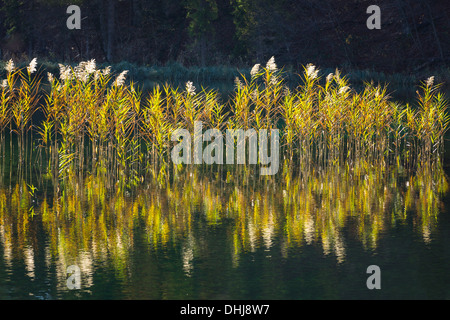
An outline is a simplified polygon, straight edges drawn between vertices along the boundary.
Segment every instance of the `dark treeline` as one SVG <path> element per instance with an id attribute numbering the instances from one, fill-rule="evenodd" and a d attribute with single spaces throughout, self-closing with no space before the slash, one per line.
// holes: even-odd
<path id="1" fill-rule="evenodd" d="M 145 65 L 161 65 L 176 61 L 186 66 L 230 65 L 250 65 L 268 60 L 271 56 L 275 56 L 279 65 L 298 67 L 311 62 L 322 67 L 346 66 L 357 69 L 373 69 L 386 72 L 414 72 L 423 68 L 449 65 L 450 39 L 450 2 L 446 0 L 380 0 L 376 1 L 356 0 L 128 0 L 0 0 L 0 17 L 1 59 L 29 60 L 34 57 L 61 62 L 76 62 L 94 58 L 98 62 L 114 63 L 124 61 Z M 369 30 L 366 26 L 367 6 L 377 4 L 381 9 L 381 30 Z M 66 10 L 69 5 L 78 5 L 81 9 L 81 30 L 69 30 L 66 26 L 67 15 Z"/>

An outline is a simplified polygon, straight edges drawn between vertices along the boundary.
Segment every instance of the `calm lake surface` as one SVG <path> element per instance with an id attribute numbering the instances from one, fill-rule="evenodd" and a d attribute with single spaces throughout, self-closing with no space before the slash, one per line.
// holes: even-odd
<path id="1" fill-rule="evenodd" d="M 311 172 L 301 177 L 280 172 L 276 181 L 253 178 L 251 174 L 222 179 L 213 171 L 201 174 L 194 170 L 185 172 L 168 189 L 144 184 L 135 190 L 115 190 L 103 180 L 90 175 L 68 181 L 63 191 L 50 188 L 51 183 L 41 178 L 34 192 L 25 182 L 3 183 L 0 187 L 0 299 L 450 299 L 450 202 L 445 171 L 425 169 L 410 174 L 399 168 L 355 168 L 350 170 L 339 168 Z M 366 285 L 369 265 L 378 265 L 381 271 L 381 290 L 369 290 Z M 69 290 L 67 267 L 77 265 L 81 273 L 80 289 Z"/>

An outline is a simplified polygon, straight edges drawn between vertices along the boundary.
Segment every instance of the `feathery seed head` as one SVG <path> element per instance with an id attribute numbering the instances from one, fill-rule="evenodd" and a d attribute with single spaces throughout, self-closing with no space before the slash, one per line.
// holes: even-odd
<path id="1" fill-rule="evenodd" d="M 31 74 L 35 72 L 36 71 L 37 59 L 38 58 L 33 58 L 30 63 L 28 67 L 27 68 L 29 74 Z"/>
<path id="2" fill-rule="evenodd" d="M 351 88 L 347 86 L 344 86 L 340 88 L 338 92 L 340 94 L 344 94 Z"/>
<path id="3" fill-rule="evenodd" d="M 107 76 L 111 71 L 111 66 L 107 66 L 106 68 L 102 70 L 102 74 L 105 76 Z"/>
<path id="4" fill-rule="evenodd" d="M 240 88 L 244 85 L 243 84 L 239 78 L 237 77 L 235 77 L 234 84 L 235 82 L 235 86 L 236 88 Z"/>
<path id="5" fill-rule="evenodd" d="M 75 77 L 79 80 L 83 82 L 87 82 L 89 75 L 88 71 L 87 73 L 87 68 L 86 68 L 88 63 L 84 61 L 81 61 L 78 66 L 75 67 L 74 70 Z"/>
<path id="6" fill-rule="evenodd" d="M 329 73 L 327 77 L 326 76 L 326 81 L 329 82 L 331 81 L 334 75 L 332 74 L 334 73 Z"/>
<path id="7" fill-rule="evenodd" d="M 252 68 L 250 72 L 250 74 L 252 78 L 259 72 L 260 64 L 255 64 Z"/>
<path id="8" fill-rule="evenodd" d="M 105 76 L 109 74 L 111 70 L 111 68 L 112 67 L 108 66 L 106 68 L 102 70 L 102 74 Z"/>
<path id="9" fill-rule="evenodd" d="M 96 63 L 95 59 L 92 59 L 88 61 L 85 66 L 85 69 L 88 74 L 94 73 L 96 70 Z"/>
<path id="10" fill-rule="evenodd" d="M 189 82 L 186 82 L 186 91 L 188 94 L 192 96 L 195 95 L 195 91 L 196 89 L 192 82 L 191 81 L 187 81 Z"/>
<path id="11" fill-rule="evenodd" d="M 3 89 L 7 88 L 8 85 L 7 80 L 8 79 L 3 79 L 1 85 L 1 86 Z"/>
<path id="12" fill-rule="evenodd" d="M 5 67 L 5 70 L 9 72 L 9 73 L 13 72 L 13 71 L 15 67 L 14 63 L 12 59 L 10 59 L 7 63 Z"/>
<path id="13" fill-rule="evenodd" d="M 60 79 L 63 81 L 70 80 L 71 78 L 71 70 L 70 66 L 64 66 L 63 64 L 59 64 L 60 74 Z"/>
<path id="14" fill-rule="evenodd" d="M 121 72 L 116 79 L 114 83 L 114 85 L 118 86 L 122 86 L 125 82 L 125 77 L 128 72 L 128 70 L 125 70 Z"/>
<path id="15" fill-rule="evenodd" d="M 427 80 L 426 83 L 427 87 L 429 87 L 433 86 L 434 80 L 434 76 L 430 76 Z"/>
<path id="16" fill-rule="evenodd" d="M 48 72 L 47 73 L 48 80 L 51 84 L 54 80 L 54 77 L 52 73 Z"/>
<path id="17" fill-rule="evenodd" d="M 266 65 L 266 70 L 267 68 L 270 72 L 274 72 L 277 71 L 277 65 L 276 65 L 274 56 L 272 56 L 269 60 Z"/>
<path id="18" fill-rule="evenodd" d="M 307 65 L 306 70 L 306 76 L 312 79 L 318 78 L 317 77 L 319 70 L 316 69 L 316 66 L 310 63 L 310 64 Z"/>

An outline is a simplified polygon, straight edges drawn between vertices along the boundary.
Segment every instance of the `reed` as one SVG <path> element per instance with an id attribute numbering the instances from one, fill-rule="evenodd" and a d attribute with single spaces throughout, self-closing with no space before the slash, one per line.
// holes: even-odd
<path id="1" fill-rule="evenodd" d="M 172 128 L 172 124 L 166 116 L 167 112 L 164 106 L 164 99 L 162 95 L 162 90 L 157 85 L 147 99 L 143 109 L 142 116 L 143 121 L 141 127 L 143 128 L 142 132 L 147 145 L 147 150 L 151 150 L 152 157 L 148 163 L 153 165 L 149 166 L 148 167 L 153 176 L 162 183 L 167 174 L 168 166 L 168 162 L 166 158 L 167 154 L 169 135 Z"/>

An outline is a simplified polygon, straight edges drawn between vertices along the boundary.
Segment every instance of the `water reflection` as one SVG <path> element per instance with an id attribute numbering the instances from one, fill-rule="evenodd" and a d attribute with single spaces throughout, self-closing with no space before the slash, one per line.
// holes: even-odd
<path id="1" fill-rule="evenodd" d="M 320 246 L 325 256 L 335 256 L 339 264 L 347 259 L 347 242 L 356 240 L 367 250 L 375 250 L 380 239 L 390 228 L 409 222 L 426 243 L 431 242 L 437 225 L 443 197 L 449 187 L 442 169 L 423 167 L 413 174 L 407 174 L 400 168 L 385 170 L 356 166 L 351 169 L 333 168 L 309 172 L 300 176 L 285 175 L 282 181 L 261 180 L 242 184 L 236 180 L 223 181 L 209 178 L 195 171 L 182 175 L 169 187 L 163 189 L 150 185 L 128 192 L 110 189 L 101 177 L 88 176 L 83 179 L 73 176 L 64 189 L 34 193 L 23 180 L 12 187 L 0 187 L 0 240 L 6 273 L 11 272 L 15 264 L 23 263 L 26 276 L 34 280 L 36 273 L 37 257 L 42 254 L 46 270 L 54 270 L 58 291 L 66 291 L 67 267 L 74 264 L 79 266 L 83 275 L 83 288 L 88 291 L 94 284 L 95 266 L 105 265 L 113 269 L 117 278 L 126 279 L 132 275 L 133 254 L 138 239 L 146 242 L 149 255 L 175 247 L 176 264 L 188 278 L 195 273 L 195 259 L 211 248 L 206 242 L 204 232 L 219 227 L 226 229 L 225 245 L 229 247 L 231 265 L 237 268 L 243 255 L 260 250 L 266 250 L 268 255 L 275 245 L 281 250 L 282 257 L 286 258 L 299 247 L 315 244 Z"/>

